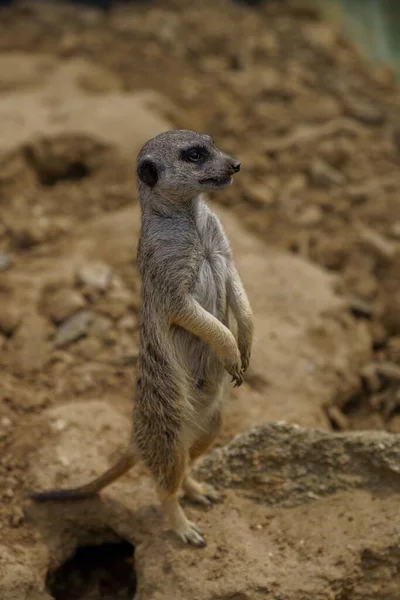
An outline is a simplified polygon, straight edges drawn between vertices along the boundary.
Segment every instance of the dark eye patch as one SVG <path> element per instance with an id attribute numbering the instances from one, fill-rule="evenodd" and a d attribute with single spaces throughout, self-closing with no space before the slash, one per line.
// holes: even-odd
<path id="1" fill-rule="evenodd" d="M 205 147 L 200 145 L 196 145 L 181 151 L 181 159 L 187 162 L 191 162 L 199 164 L 204 163 L 209 156 L 209 152 Z"/>

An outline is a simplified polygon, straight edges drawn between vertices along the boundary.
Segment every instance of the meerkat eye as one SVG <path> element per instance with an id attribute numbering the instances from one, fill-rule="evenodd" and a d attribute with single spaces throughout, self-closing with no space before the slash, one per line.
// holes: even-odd
<path id="1" fill-rule="evenodd" d="M 204 148 L 198 147 L 194 147 L 196 148 L 191 148 L 187 150 L 182 151 L 182 152 L 181 156 L 184 161 L 197 163 L 204 162 L 207 156 L 207 152 Z"/>

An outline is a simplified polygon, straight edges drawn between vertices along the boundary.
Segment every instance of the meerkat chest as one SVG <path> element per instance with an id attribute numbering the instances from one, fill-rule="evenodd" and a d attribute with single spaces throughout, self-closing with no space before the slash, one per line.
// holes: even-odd
<path id="1" fill-rule="evenodd" d="M 226 283 L 228 264 L 223 252 L 216 246 L 208 243 L 204 239 L 201 245 L 197 279 L 195 287 L 195 294 L 197 301 L 208 311 L 220 319 L 225 314 L 226 300 Z"/>

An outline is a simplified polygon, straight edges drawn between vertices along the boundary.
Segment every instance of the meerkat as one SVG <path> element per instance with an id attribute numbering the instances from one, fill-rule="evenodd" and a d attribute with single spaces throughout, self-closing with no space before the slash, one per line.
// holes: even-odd
<path id="1" fill-rule="evenodd" d="M 207 505 L 220 499 L 214 489 L 193 479 L 189 472 L 191 465 L 212 446 L 221 428 L 222 411 L 230 375 L 235 386 L 241 385 L 250 359 L 253 335 L 252 309 L 234 263 L 231 248 L 220 221 L 206 204 L 203 193 L 226 188 L 232 183 L 232 176 L 240 171 L 240 162 L 218 149 L 210 136 L 187 130 L 171 130 L 154 137 L 143 146 L 137 158 L 138 197 L 141 205 L 141 229 L 137 254 L 137 260 L 141 282 L 140 334 L 132 433 L 128 448 L 118 461 L 105 473 L 90 483 L 74 489 L 54 490 L 33 493 L 28 496 L 37 501 L 85 498 L 95 494 L 126 472 L 139 460 L 143 461 L 154 478 L 162 507 L 171 527 L 184 542 L 199 546 L 205 546 L 204 537 L 195 524 L 188 520 L 179 502 L 181 489 L 188 499 Z"/>

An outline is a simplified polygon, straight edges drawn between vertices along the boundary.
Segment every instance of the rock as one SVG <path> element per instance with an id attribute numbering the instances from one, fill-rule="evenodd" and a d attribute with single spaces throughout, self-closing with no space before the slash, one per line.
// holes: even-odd
<path id="1" fill-rule="evenodd" d="M 335 45 L 337 40 L 337 33 L 334 28 L 322 22 L 315 21 L 313 22 L 307 22 L 303 27 L 303 32 L 304 40 L 318 51 L 331 51 Z"/>
<path id="2" fill-rule="evenodd" d="M 118 329 L 125 331 L 132 332 L 136 331 L 138 327 L 138 320 L 136 316 L 132 314 L 128 314 L 124 316 L 118 321 Z"/>
<path id="3" fill-rule="evenodd" d="M 344 177 L 342 173 L 333 167 L 328 164 L 323 160 L 319 158 L 315 158 L 312 163 L 310 169 L 310 176 L 312 181 L 314 185 L 327 188 L 331 187 L 335 185 L 340 185 L 344 183 Z"/>
<path id="4" fill-rule="evenodd" d="M 296 221 L 300 226 L 309 227 L 315 226 L 321 222 L 323 217 L 323 210 L 318 206 L 312 205 L 306 207 L 302 212 L 296 219 Z"/>
<path id="5" fill-rule="evenodd" d="M 352 140 L 345 138 L 335 139 L 323 140 L 318 147 L 318 151 L 322 159 L 326 161 L 331 166 L 339 169 L 347 163 L 350 157 L 354 152 L 354 143 Z"/>
<path id="6" fill-rule="evenodd" d="M 25 316 L 18 329 L 13 336 L 8 345 L 7 350 L 7 359 L 13 371 L 19 374 L 26 374 L 40 370 L 46 363 L 49 357 L 49 348 L 48 339 L 51 332 L 51 327 L 46 319 L 36 314 Z"/>
<path id="7" fill-rule="evenodd" d="M 398 240 L 400 240 L 400 221 L 395 221 L 397 222 L 393 223 L 390 229 L 390 233 L 392 237 Z"/>
<path id="8" fill-rule="evenodd" d="M 110 281 L 112 271 L 110 266 L 100 261 L 93 261 L 82 266 L 77 273 L 77 281 L 81 284 L 98 291 L 103 292 L 108 288 Z"/>
<path id="9" fill-rule="evenodd" d="M 0 307 L 0 332 L 8 336 L 12 334 L 18 326 L 21 320 L 21 315 L 20 310 L 17 305 L 15 301 L 11 302 L 10 300 L 3 299 L 0 294 L 1 309 Z"/>
<path id="10" fill-rule="evenodd" d="M 0 272 L 5 271 L 11 267 L 12 265 L 12 259 L 8 256 L 0 254 Z"/>
<path id="11" fill-rule="evenodd" d="M 61 323 L 74 314 L 85 307 L 85 301 L 82 295 L 78 291 L 67 288 L 59 289 L 45 299 L 46 307 L 46 312 L 55 323 Z"/>
<path id="12" fill-rule="evenodd" d="M 105 299 L 97 304 L 97 308 L 99 312 L 115 320 L 119 319 L 127 313 L 128 309 L 132 307 L 133 299 L 132 293 L 128 290 L 124 288 L 116 289 L 110 291 Z"/>
<path id="13" fill-rule="evenodd" d="M 388 430 L 392 433 L 396 434 L 400 434 L 400 415 L 396 415 L 391 418 L 391 419 L 388 426 Z"/>
<path id="14" fill-rule="evenodd" d="M 179 600 L 192 596 L 197 600 L 238 599 L 264 600 L 269 597 L 290 600 L 304 600 L 345 596 L 359 600 L 375 596 L 376 585 L 381 598 L 396 598 L 396 552 L 400 539 L 399 529 L 394 526 L 398 485 L 400 443 L 398 437 L 380 433 L 327 434 L 280 424 L 271 424 L 253 429 L 237 437 L 229 446 L 213 451 L 195 471 L 198 477 L 214 485 L 224 493 L 225 501 L 206 512 L 196 511 L 196 523 L 206 536 L 208 546 L 192 560 L 190 551 L 172 543 L 171 537 L 153 536 L 137 546 L 135 553 L 138 581 L 137 600 L 173 598 Z M 373 567 L 375 560 L 386 567 L 383 575 Z M 325 540 L 337 540 L 336 545 L 321 541 Z M 382 492 L 376 495 L 377 484 Z"/>
<path id="15" fill-rule="evenodd" d="M 250 194 L 248 194 L 250 201 L 252 201 L 259 205 L 268 206 L 272 205 L 274 203 L 276 194 L 274 190 L 265 183 L 259 184 L 252 184 L 250 187 Z"/>
<path id="16" fill-rule="evenodd" d="M 394 292 L 386 297 L 386 309 L 383 316 L 383 320 L 384 324 L 388 331 L 389 335 L 396 335 L 400 334 L 400 292 Z"/>
<path id="17" fill-rule="evenodd" d="M 110 335 L 113 330 L 113 324 L 112 320 L 104 316 L 100 315 L 94 315 L 93 320 L 90 325 L 90 329 L 89 333 L 94 336 L 106 343 L 109 339 Z"/>
<path id="18" fill-rule="evenodd" d="M 56 347 L 60 347 L 65 346 L 87 335 L 89 327 L 93 319 L 93 312 L 86 310 L 82 310 L 71 317 L 60 326 L 57 331 L 55 336 L 54 343 Z"/>
<path id="19" fill-rule="evenodd" d="M 378 126 L 383 124 L 386 120 L 386 115 L 385 111 L 381 105 L 365 98 L 355 97 L 347 94 L 343 99 L 345 110 L 348 116 L 368 125 Z"/>
<path id="20" fill-rule="evenodd" d="M 49 234 L 49 221 L 45 217 L 41 218 L 36 218 L 28 221 L 23 218 L 15 216 L 7 222 L 8 229 L 11 235 L 14 246 L 19 249 L 28 249 L 45 241 Z"/>

